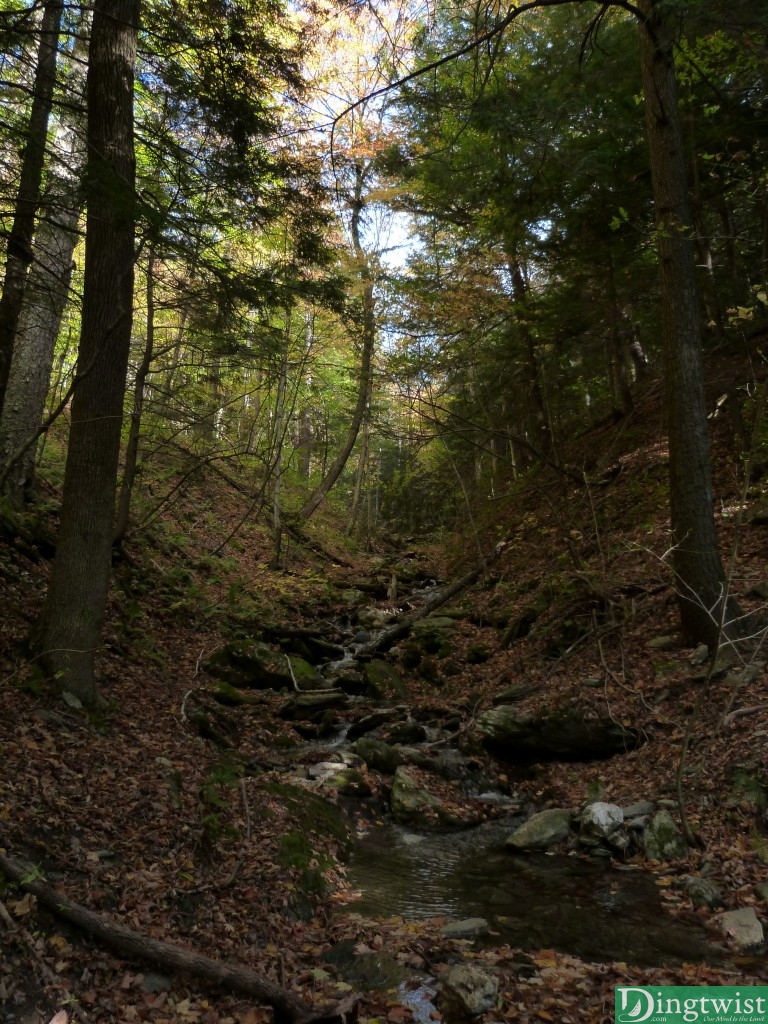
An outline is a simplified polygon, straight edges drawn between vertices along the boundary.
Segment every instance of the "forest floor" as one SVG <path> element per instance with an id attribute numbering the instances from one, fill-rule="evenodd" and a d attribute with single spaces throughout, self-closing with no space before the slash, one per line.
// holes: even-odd
<path id="1" fill-rule="evenodd" d="M 281 570 L 272 570 L 270 531 L 248 521 L 220 554 L 211 554 L 243 518 L 249 500 L 212 474 L 182 493 L 127 545 L 129 559 L 118 564 L 97 676 L 108 704 L 96 717 L 66 704 L 27 657 L 27 639 L 44 595 L 50 563 L 32 537 L 6 538 L 0 548 L 0 850 L 32 863 L 70 899 L 143 934 L 251 969 L 317 1006 L 339 1001 L 348 990 L 321 956 L 338 941 L 352 939 L 356 953 L 384 951 L 407 967 L 434 974 L 463 959 L 498 977 L 500 1000 L 488 1021 L 612 1022 L 614 985 L 768 984 L 766 955 L 728 952 L 724 968 L 698 963 L 652 968 L 612 962 L 591 963 L 555 950 L 485 947 L 440 937 L 438 920 L 369 919 L 357 913 L 344 868 L 344 842 L 333 827 L 312 835 L 318 883 L 311 917 L 290 912 L 304 874 L 286 854 L 285 836 L 298 826 L 279 785 L 300 741 L 292 725 L 275 716 L 280 694 L 249 710 L 235 743 L 244 760 L 262 765 L 259 775 L 228 774 L 221 750 L 190 728 L 184 703 L 209 686 L 201 663 L 217 646 L 266 622 L 299 627 L 340 614 L 340 590 L 368 577 L 375 562 L 407 552 L 424 573 L 449 581 L 473 566 L 475 544 L 471 534 L 404 542 L 373 540 L 373 551 L 355 552 L 334 533 L 330 515 L 311 527 L 322 552 L 289 539 Z M 667 526 L 666 457 L 657 392 L 652 387 L 634 420 L 597 428 L 573 445 L 566 461 L 576 471 L 588 466 L 589 486 L 547 471 L 474 510 L 477 533 L 508 545 L 482 582 L 461 598 L 470 613 L 458 623 L 449 676 L 440 661 L 405 675 L 410 707 L 435 706 L 466 721 L 503 689 L 521 681 L 538 684 L 525 709 L 571 703 L 641 729 L 647 741 L 637 750 L 606 761 L 516 769 L 486 759 L 485 767 L 532 805 L 578 807 L 596 793 L 617 804 L 674 796 L 676 770 L 686 736 L 690 753 L 684 788 L 687 814 L 703 845 L 682 862 L 649 864 L 636 856 L 637 869 L 652 872 L 669 910 L 714 929 L 712 910 L 693 911 L 681 883 L 687 874 L 703 871 L 720 887 L 726 909 L 753 905 L 764 920 L 768 912 L 756 889 L 768 874 L 765 657 L 758 644 L 736 653 L 739 684 L 721 675 L 703 685 L 679 632 L 673 579 L 664 558 Z M 145 963 L 123 961 L 10 885 L 0 888 L 0 1020 L 38 1024 L 66 1006 L 77 1020 L 261 1024 L 271 1017 L 269 1009 L 187 975 L 169 975 Z M 714 423 L 718 525 L 723 553 L 733 552 L 731 582 L 745 609 L 762 608 L 759 584 L 768 582 L 768 531 L 760 515 L 739 517 L 741 467 L 723 424 Z M 407 1024 L 412 1014 L 389 990 L 362 993 L 360 1020 Z M 362 833 L 382 817 L 387 780 L 371 776 L 372 796 L 344 804 L 353 832 Z M 535 629 L 506 645 L 503 634 L 535 604 Z M 55 492 L 49 492 L 48 526 L 55 526 Z M 747 500 L 750 515 L 760 499 L 758 487 Z M 532 970 L 518 970 L 524 953 Z M 666 636 L 666 649 L 648 645 Z"/>

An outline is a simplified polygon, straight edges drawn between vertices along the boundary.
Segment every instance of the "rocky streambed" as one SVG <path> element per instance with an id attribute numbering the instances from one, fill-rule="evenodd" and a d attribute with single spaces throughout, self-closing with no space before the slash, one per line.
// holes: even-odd
<path id="1" fill-rule="evenodd" d="M 354 607 L 346 620 L 287 634 L 227 645 L 207 660 L 206 668 L 216 678 L 214 699 L 226 708 L 260 703 L 251 690 L 288 691 L 276 712 L 305 741 L 282 758 L 287 781 L 352 802 L 370 800 L 368 815 L 385 821 L 354 843 L 348 870 L 350 881 L 361 897 L 348 908 L 369 916 L 436 920 L 435 928 L 447 927 L 476 941 L 527 949 L 552 948 L 591 960 L 617 960 L 647 966 L 720 959 L 725 952 L 692 916 L 687 923 L 666 911 L 654 874 L 643 867 L 641 858 L 665 862 L 683 857 L 686 850 L 674 821 L 674 800 L 643 801 L 628 809 L 592 800 L 571 808 L 533 807 L 516 798 L 501 767 L 495 772 L 489 755 L 506 765 L 580 761 L 618 756 L 644 742 L 639 731 L 568 708 L 521 712 L 519 703 L 532 694 L 527 683 L 506 689 L 485 709 L 409 705 L 407 689 L 391 658 L 370 655 L 378 636 L 397 618 L 394 610 Z M 449 614 L 429 615 L 410 631 L 409 647 L 400 652 L 399 663 L 445 650 L 456 622 Z M 755 949 L 763 942 L 762 928 L 751 907 L 721 915 L 720 931 L 742 949 Z M 692 909 L 705 905 L 716 911 L 721 905 L 720 894 L 704 877 L 681 880 Z M 734 920 L 733 914 L 752 914 L 748 921 Z"/>

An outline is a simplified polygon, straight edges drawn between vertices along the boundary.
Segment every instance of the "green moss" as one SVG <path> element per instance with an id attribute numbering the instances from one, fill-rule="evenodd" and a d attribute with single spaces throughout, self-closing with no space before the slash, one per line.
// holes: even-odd
<path id="1" fill-rule="evenodd" d="M 285 807 L 298 831 L 305 835 L 319 834 L 329 836 L 339 843 L 344 853 L 348 851 L 351 841 L 349 828 L 343 813 L 333 805 L 319 796 L 287 783 L 270 782 L 265 785 L 266 791 L 280 799 Z"/>

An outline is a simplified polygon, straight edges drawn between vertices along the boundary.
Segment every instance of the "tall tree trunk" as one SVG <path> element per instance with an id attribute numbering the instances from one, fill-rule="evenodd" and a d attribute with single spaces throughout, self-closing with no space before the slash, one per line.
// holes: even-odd
<path id="1" fill-rule="evenodd" d="M 361 241 L 361 220 L 365 204 L 363 196 L 364 170 L 359 163 L 356 168 L 355 190 L 351 218 L 351 233 L 353 245 L 359 268 L 362 290 L 362 351 L 357 400 L 344 445 L 315 491 L 300 510 L 300 518 L 306 520 L 317 510 L 343 471 L 356 442 L 368 404 L 372 380 L 372 370 L 376 331 L 376 320 L 373 273 Z"/>
<path id="2" fill-rule="evenodd" d="M 613 383 L 614 400 L 618 400 L 620 412 L 626 416 L 634 412 L 634 401 L 631 389 L 631 357 L 630 348 L 632 341 L 632 329 L 628 319 L 620 308 L 616 286 L 613 259 L 608 250 L 607 276 L 609 307 L 609 326 L 611 349 L 611 367 Z"/>
<path id="3" fill-rule="evenodd" d="M 358 515 L 363 485 L 368 467 L 369 445 L 369 436 L 368 421 L 366 416 L 362 428 L 362 442 L 355 482 L 349 519 L 346 531 L 347 536 L 351 536 L 354 530 Z"/>
<path id="4" fill-rule="evenodd" d="M 714 522 L 712 487 L 700 333 L 701 324 L 684 155 L 673 53 L 674 38 L 660 0 L 637 0 L 644 19 L 640 27 L 645 116 L 650 153 L 652 187 L 656 212 L 662 312 L 662 336 L 670 455 L 669 466 L 673 559 L 683 629 L 692 640 L 710 642 L 716 639 L 718 618 L 732 615 L 722 609 L 725 581 Z"/>
<path id="5" fill-rule="evenodd" d="M 81 186 L 85 157 L 85 125 L 79 109 L 85 90 L 85 73 L 81 69 L 87 57 L 87 35 L 82 24 L 83 33 L 76 38 L 71 66 L 64 83 L 71 102 L 60 111 L 60 138 L 48 169 L 47 182 L 34 242 L 34 262 L 29 270 L 0 423 L 0 466 L 15 462 L 3 486 L 4 493 L 18 506 L 33 498 L 36 440 L 43 417 L 51 377 L 55 347 L 68 297 L 72 270 L 72 261 L 83 204 Z M 61 144 L 66 139 L 66 155 L 62 155 Z"/>
<path id="6" fill-rule="evenodd" d="M 73 398 L 57 554 L 36 638 L 42 664 L 61 684 L 88 704 L 99 700 L 94 674 L 94 659 L 104 619 L 110 575 L 114 510 L 125 388 L 131 336 L 134 267 L 135 165 L 133 134 L 133 90 L 139 0 L 95 0 L 87 84 L 88 119 L 87 212 L 83 308 L 78 364 L 80 379 Z"/>
<path id="7" fill-rule="evenodd" d="M 44 7 L 26 146 L 22 160 L 19 185 L 8 243 L 2 296 L 0 300 L 0 413 L 3 407 L 23 299 L 28 267 L 32 260 L 31 249 L 40 194 L 49 119 L 56 76 L 56 61 L 63 6 L 61 2 L 48 2 Z"/>
<path id="8" fill-rule="evenodd" d="M 285 343 L 280 362 L 278 386 L 276 400 L 274 422 L 274 436 L 272 448 L 271 469 L 274 479 L 272 499 L 273 511 L 274 549 L 270 567 L 276 570 L 280 568 L 282 549 L 281 484 L 283 468 L 283 447 L 285 439 L 285 400 L 287 381 L 291 322 L 290 309 L 286 315 Z"/>
<path id="9" fill-rule="evenodd" d="M 507 245 L 507 264 L 510 275 L 517 328 L 523 347 L 523 358 L 527 368 L 528 382 L 527 394 L 529 407 L 533 421 L 532 435 L 534 448 L 545 456 L 552 450 L 552 437 L 545 399 L 542 390 L 542 377 L 534 337 L 529 324 L 529 312 L 526 308 L 529 300 L 528 286 L 523 271 L 523 267 L 513 247 Z"/>
<path id="10" fill-rule="evenodd" d="M 154 351 L 155 329 L 155 300 L 154 296 L 155 262 L 154 250 L 150 250 L 147 269 L 146 292 L 147 315 L 146 324 L 146 337 L 142 360 L 137 369 L 134 387 L 133 406 L 124 461 L 124 468 L 118 503 L 117 516 L 112 545 L 121 549 L 128 528 L 131 503 L 138 459 L 142 417 L 144 406 L 146 381 L 150 372 Z"/>

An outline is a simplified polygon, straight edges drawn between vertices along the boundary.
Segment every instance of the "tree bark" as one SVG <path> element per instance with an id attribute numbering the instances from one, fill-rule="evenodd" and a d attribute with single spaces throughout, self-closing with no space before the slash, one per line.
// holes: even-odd
<path id="1" fill-rule="evenodd" d="M 28 267 L 32 260 L 31 249 L 40 195 L 48 126 L 56 75 L 56 61 L 63 6 L 60 2 L 48 2 L 44 7 L 26 146 L 22 160 L 19 185 L 8 243 L 3 287 L 0 302 L 0 413 L 3 408 L 24 294 Z"/>
<path id="2" fill-rule="evenodd" d="M 672 557 L 683 629 L 692 641 L 717 641 L 721 619 L 725 625 L 739 611 L 730 607 L 724 608 L 725 580 L 715 529 L 701 340 L 701 316 L 696 284 L 694 246 L 674 62 L 674 37 L 660 0 L 637 0 L 645 20 L 640 25 L 642 74 L 653 193 L 656 212 L 662 315 L 662 339 L 666 392 L 666 413 L 669 433 Z"/>
<path id="3" fill-rule="evenodd" d="M 34 497 L 36 442 L 39 433 L 49 389 L 55 346 L 69 294 L 73 257 L 83 205 L 81 186 L 85 157 L 85 125 L 79 109 L 85 90 L 85 75 L 80 68 L 87 57 L 87 22 L 82 18 L 71 61 L 64 84 L 72 103 L 62 107 L 56 150 L 51 158 L 34 244 L 34 260 L 27 279 L 0 424 L 0 467 L 13 462 L 2 489 L 15 505 L 20 506 Z M 62 153 L 62 143 L 66 141 L 66 152 Z"/>
<path id="4" fill-rule="evenodd" d="M 134 387 L 134 395 L 128 439 L 125 453 L 123 474 L 118 503 L 116 523 L 113 538 L 113 545 L 117 548 L 121 548 L 128 529 L 132 496 L 137 467 L 146 381 L 150 372 L 154 351 L 155 327 L 155 306 L 154 289 L 155 255 L 151 248 L 148 260 L 146 288 L 147 317 L 146 324 L 146 337 L 142 360 L 137 369 Z"/>
<path id="5" fill-rule="evenodd" d="M 99 700 L 94 674 L 94 659 L 104 619 L 111 566 L 114 509 L 126 380 L 131 334 L 134 267 L 135 165 L 133 138 L 133 87 L 139 0 L 95 0 L 87 84 L 88 119 L 87 210 L 84 292 L 78 370 L 81 377 L 73 398 L 57 553 L 36 639 L 41 662 L 50 675 L 88 704 Z"/>

